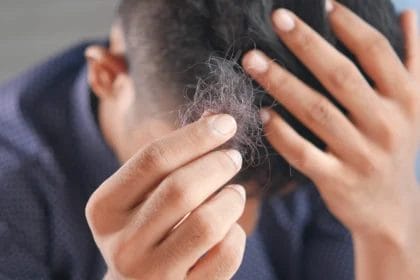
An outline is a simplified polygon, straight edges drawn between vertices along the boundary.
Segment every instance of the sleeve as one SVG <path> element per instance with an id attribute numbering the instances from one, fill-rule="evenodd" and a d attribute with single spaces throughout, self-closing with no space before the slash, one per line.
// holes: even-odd
<path id="1" fill-rule="evenodd" d="M 43 200 L 42 195 L 36 187 L 40 181 L 36 176 L 35 167 L 18 168 L 12 171 L 8 168 L 3 168 L 2 163 L 4 159 L 0 163 L 0 278 L 17 280 L 22 279 L 50 279 L 50 274 L 48 266 L 48 238 L 47 205 Z"/>
<path id="2" fill-rule="evenodd" d="M 313 188 L 312 201 L 312 215 L 311 220 L 305 230 L 304 236 L 302 267 L 303 275 L 302 279 L 313 280 L 351 280 L 355 278 L 354 273 L 354 259 L 352 239 L 350 233 L 328 210 L 314 186 Z"/>

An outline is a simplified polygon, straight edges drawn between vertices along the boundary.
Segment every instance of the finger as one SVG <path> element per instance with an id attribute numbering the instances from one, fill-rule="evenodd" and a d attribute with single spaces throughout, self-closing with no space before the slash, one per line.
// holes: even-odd
<path id="1" fill-rule="evenodd" d="M 406 49 L 405 58 L 405 64 L 410 73 L 416 77 L 420 77 L 420 49 L 419 36 L 420 36 L 417 23 L 417 15 L 416 11 L 412 10 L 408 10 L 401 14 L 401 25 L 404 33 L 405 43 L 405 51 Z"/>
<path id="2" fill-rule="evenodd" d="M 402 13 L 400 17 L 401 25 L 404 33 L 405 45 L 406 54 L 405 52 L 405 63 L 410 72 L 415 70 L 415 67 L 417 67 L 418 59 L 418 49 L 419 45 L 418 42 L 419 36 L 417 24 L 417 16 L 416 12 L 412 10 L 409 10 Z"/>
<path id="3" fill-rule="evenodd" d="M 245 203 L 245 192 L 242 186 L 232 185 L 224 188 L 216 195 L 196 209 L 161 243 L 157 249 L 162 258 L 166 262 L 182 268 L 187 272 L 199 259 L 213 247 L 224 239 L 232 226 L 240 217 L 244 211 Z"/>
<path id="4" fill-rule="evenodd" d="M 293 166 L 315 182 L 324 182 L 329 179 L 329 176 L 333 175 L 336 168 L 340 163 L 338 159 L 333 155 L 322 151 L 301 136 L 288 124 L 279 116 L 275 112 L 264 109 L 261 113 L 261 117 L 265 124 L 266 136 L 268 140 L 276 151 L 287 161 Z"/>
<path id="5" fill-rule="evenodd" d="M 188 280 L 195 280 L 208 279 L 210 275 L 212 279 L 231 279 L 241 265 L 245 249 L 246 239 L 246 235 L 243 229 L 239 225 L 235 223 L 226 236 L 221 242 L 214 247 L 201 259 L 197 263 L 189 273 L 187 277 Z"/>
<path id="6" fill-rule="evenodd" d="M 197 121 L 172 133 L 168 136 L 154 142 L 138 152 L 125 165 L 106 181 L 102 185 L 91 198 L 96 204 L 102 204 L 104 209 L 117 209 L 121 211 L 130 210 L 137 206 L 152 189 L 156 186 L 170 173 L 176 169 L 220 146 L 231 138 L 236 132 L 236 123 L 232 116 L 226 115 L 214 115 Z"/>
<path id="7" fill-rule="evenodd" d="M 306 85 L 290 73 L 275 63 L 270 63 L 269 58 L 259 51 L 252 51 L 244 57 L 243 63 L 244 67 L 250 71 L 256 81 L 260 84 L 278 101 L 290 112 L 324 141 L 336 155 L 349 160 L 355 157 L 358 147 L 364 143 L 360 133 L 341 111 L 326 98 Z M 262 72 L 257 73 L 252 69 L 255 64 L 266 64 L 266 70 Z M 260 66 L 260 70 L 264 69 Z"/>
<path id="8" fill-rule="evenodd" d="M 333 10 L 329 13 L 329 17 L 333 31 L 338 38 L 357 58 L 365 72 L 373 79 L 379 91 L 386 96 L 392 97 L 396 99 L 402 98 L 404 94 L 401 90 L 401 84 L 408 83 L 409 81 L 406 69 L 389 42 L 385 36 L 354 13 L 349 9 L 335 1 Z"/>
<path id="9" fill-rule="evenodd" d="M 179 169 L 164 179 L 163 181 L 142 205 L 134 212 L 132 230 L 137 234 L 137 239 L 145 241 L 146 238 L 148 244 L 155 244 L 162 240 L 165 236 L 183 217 L 203 203 L 207 199 L 230 180 L 241 169 L 242 161 L 241 154 L 235 150 L 229 150 L 227 151 L 216 151 L 194 161 Z"/>
<path id="10" fill-rule="evenodd" d="M 323 38 L 300 19 L 290 12 L 283 9 L 280 9 L 273 14 L 273 21 L 276 27 L 277 32 L 287 46 L 309 69 L 337 100 L 341 104 L 347 109 L 355 122 L 360 125 L 364 125 L 369 128 L 375 127 L 375 123 L 370 123 L 372 111 L 377 110 L 379 97 L 366 80 L 351 60 L 338 51 Z M 285 28 L 288 22 L 289 29 Z M 289 26 L 293 26 L 292 30 Z"/>

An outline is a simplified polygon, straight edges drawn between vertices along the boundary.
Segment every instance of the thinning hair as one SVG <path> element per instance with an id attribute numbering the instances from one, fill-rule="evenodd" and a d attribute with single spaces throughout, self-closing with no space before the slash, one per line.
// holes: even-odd
<path id="1" fill-rule="evenodd" d="M 258 112 L 262 106 L 272 106 L 297 132 L 320 148 L 325 150 L 325 144 L 286 110 L 281 104 L 277 104 L 270 96 L 245 74 L 239 62 L 246 51 L 257 48 L 263 51 L 300 79 L 329 98 L 343 113 L 347 112 L 285 46 L 272 30 L 271 17 L 273 10 L 281 7 L 292 10 L 344 54 L 356 62 L 354 57 L 335 37 L 330 30 L 325 12 L 325 0 L 135 0 L 123 0 L 119 8 L 119 13 L 126 42 L 129 68 L 138 92 L 150 91 L 150 87 L 144 90 L 145 84 L 161 83 L 174 90 L 154 92 L 154 97 L 158 103 L 161 98 L 172 98 L 180 101 L 179 125 L 183 126 L 196 120 L 205 112 L 233 114 L 238 123 L 238 133 L 227 145 L 241 151 L 244 157 L 245 167 L 237 178 L 244 181 L 251 180 L 275 190 L 292 181 L 301 183 L 310 182 L 308 178 L 290 166 L 281 156 L 276 154 L 264 138 Z M 396 11 L 389 0 L 344 0 L 339 1 L 350 8 L 385 35 L 401 58 L 404 54 L 403 40 Z M 152 69 L 147 74 L 146 68 Z"/>

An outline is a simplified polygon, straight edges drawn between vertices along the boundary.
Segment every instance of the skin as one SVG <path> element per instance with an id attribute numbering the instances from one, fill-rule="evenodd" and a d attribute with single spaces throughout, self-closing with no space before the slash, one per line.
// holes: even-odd
<path id="1" fill-rule="evenodd" d="M 245 69 L 279 101 L 329 144 L 327 152 L 318 150 L 298 135 L 274 112 L 262 111 L 268 139 L 278 151 L 296 167 L 313 179 L 331 211 L 351 230 L 355 242 L 357 279 L 418 279 L 420 274 L 415 260 L 420 252 L 419 231 L 420 223 L 415 216 L 419 208 L 419 191 L 412 169 L 419 138 L 420 99 L 416 79 L 420 78 L 420 65 L 415 14 L 407 12 L 402 15 L 401 22 L 406 34 L 408 58 L 405 69 L 381 36 L 352 13 L 336 3 L 329 17 L 335 33 L 359 58 L 366 71 L 379 84 L 377 89 L 371 89 L 351 62 L 337 52 L 292 13 L 276 11 L 273 15 L 273 23 L 280 37 L 342 103 L 352 109 L 350 119 L 346 118 L 331 104 L 273 62 L 261 52 L 253 51 L 246 55 L 243 62 Z M 86 216 L 94 238 L 108 266 L 107 279 L 230 279 L 239 267 L 243 257 L 246 235 L 252 233 L 258 220 L 259 198 L 244 199 L 244 189 L 238 185 L 224 186 L 238 172 L 242 161 L 236 151 L 214 151 L 234 135 L 237 126 L 232 117 L 225 115 L 204 116 L 197 122 L 178 130 L 171 126 L 165 114 L 158 114 L 168 110 L 168 104 L 148 104 L 140 116 L 135 107 L 135 90 L 124 61 L 125 49 L 121 32 L 117 23 L 111 31 L 111 49 L 91 45 L 86 52 L 89 69 L 89 84 L 99 99 L 99 124 L 104 137 L 122 163 L 122 167 L 99 187 L 86 205 Z M 279 13 L 289 13 L 295 26 L 291 31 L 281 31 L 276 23 Z M 312 43 L 310 49 L 301 44 L 308 40 Z"/>
<path id="2" fill-rule="evenodd" d="M 420 141 L 420 86 L 414 77 L 418 72 L 417 53 L 411 53 L 408 57 L 408 70 L 401 63 L 387 40 L 378 32 L 342 5 L 334 3 L 329 14 L 330 25 L 337 36 L 357 58 L 366 72 L 377 83 L 377 88 L 372 88 L 352 62 L 332 47 L 308 26 L 288 10 L 277 10 L 273 16 L 273 23 L 280 38 L 299 59 L 306 65 L 323 84 L 351 113 L 348 119 L 327 99 L 308 87 L 261 52 L 252 50 L 244 59 L 243 63 L 249 74 L 307 126 L 320 136 L 328 145 L 327 151 L 322 151 L 300 136 L 275 112 L 267 110 L 261 111 L 269 142 L 295 167 L 310 177 L 316 185 L 331 212 L 351 231 L 355 247 L 357 279 L 420 279 L 420 219 L 418 215 L 420 208 L 420 187 L 416 180 L 414 165 Z"/>

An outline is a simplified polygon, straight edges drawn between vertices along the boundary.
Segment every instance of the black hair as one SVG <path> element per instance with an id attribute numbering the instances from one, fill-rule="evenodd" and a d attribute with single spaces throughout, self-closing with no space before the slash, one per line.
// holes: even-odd
<path id="1" fill-rule="evenodd" d="M 324 143 L 271 98 L 243 72 L 239 62 L 246 51 L 256 48 L 261 50 L 310 86 L 322 93 L 335 103 L 343 112 L 347 113 L 314 77 L 281 42 L 274 32 L 271 23 L 271 14 L 275 8 L 286 8 L 292 10 L 343 53 L 355 61 L 351 53 L 332 35 L 326 17 L 325 0 L 128 0 L 123 0 L 118 10 L 126 40 L 129 67 L 137 88 L 140 92 L 141 84 L 135 81 L 142 73 L 136 56 L 147 49 L 147 55 L 157 66 L 163 78 L 169 80 L 179 88 L 179 99 L 184 98 L 180 116 L 180 124 L 184 125 L 198 119 L 205 110 L 217 113 L 230 113 L 237 119 L 239 127 L 237 136 L 227 144 L 240 150 L 245 158 L 245 168 L 237 178 L 244 181 L 253 180 L 265 186 L 271 186 L 270 190 L 274 190 L 292 181 L 302 183 L 310 181 L 303 174 L 289 166 L 287 162 L 272 149 L 262 136 L 261 124 L 257 112 L 261 106 L 272 106 L 295 128 L 297 132 L 320 148 L 325 149 Z M 389 0 L 341 0 L 340 2 L 353 10 L 387 37 L 402 60 L 404 53 L 403 39 L 396 11 Z"/>

